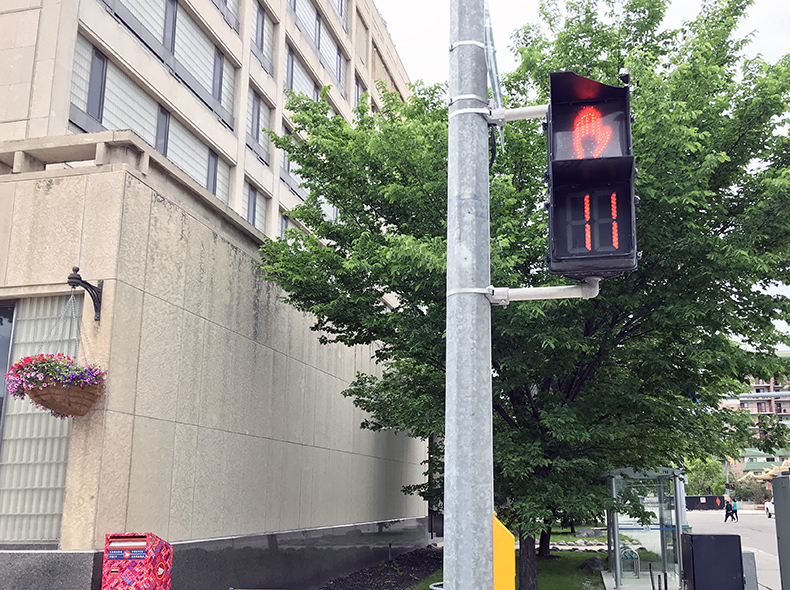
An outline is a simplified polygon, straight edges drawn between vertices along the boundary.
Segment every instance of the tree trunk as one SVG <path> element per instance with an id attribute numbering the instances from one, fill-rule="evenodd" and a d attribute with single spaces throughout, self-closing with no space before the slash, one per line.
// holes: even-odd
<path id="1" fill-rule="evenodd" d="M 541 532 L 539 546 L 538 557 L 542 559 L 548 559 L 550 556 L 550 545 L 551 529 L 550 527 Z"/>
<path id="2" fill-rule="evenodd" d="M 571 520 L 570 525 L 570 533 L 575 536 L 576 532 L 575 528 L 575 524 L 573 520 Z"/>
<path id="3" fill-rule="evenodd" d="M 526 534 L 519 529 L 519 544 L 518 575 L 518 590 L 538 590 L 537 579 L 537 572 L 535 546 L 535 538 Z"/>

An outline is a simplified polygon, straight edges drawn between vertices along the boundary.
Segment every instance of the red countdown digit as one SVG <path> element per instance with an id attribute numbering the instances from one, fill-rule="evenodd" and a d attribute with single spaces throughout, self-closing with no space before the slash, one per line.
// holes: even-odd
<path id="1" fill-rule="evenodd" d="M 591 228 L 589 222 L 591 218 L 590 211 L 590 195 L 586 194 L 584 198 L 584 206 L 585 228 L 585 246 L 587 251 L 591 251 L 592 247 Z"/>
<path id="2" fill-rule="evenodd" d="M 619 249 L 619 237 L 618 232 L 617 213 L 617 209 L 616 194 L 614 191 L 611 196 L 611 206 L 612 228 L 612 244 L 615 249 Z"/>

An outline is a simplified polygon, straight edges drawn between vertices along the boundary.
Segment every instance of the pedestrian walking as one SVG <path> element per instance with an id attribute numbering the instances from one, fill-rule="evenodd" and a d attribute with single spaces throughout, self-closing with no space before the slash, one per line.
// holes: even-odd
<path id="1" fill-rule="evenodd" d="M 725 518 L 724 520 L 725 524 L 728 520 L 728 519 L 732 518 L 734 519 L 732 508 L 732 504 L 731 504 L 730 500 L 726 500 L 725 505 Z"/>
<path id="2" fill-rule="evenodd" d="M 732 514 L 733 520 L 737 522 L 738 520 L 737 505 L 737 501 L 733 500 L 732 505 Z"/>

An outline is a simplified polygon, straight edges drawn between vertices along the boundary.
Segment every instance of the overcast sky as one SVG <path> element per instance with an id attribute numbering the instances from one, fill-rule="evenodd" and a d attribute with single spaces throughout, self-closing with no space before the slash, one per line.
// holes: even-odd
<path id="1" fill-rule="evenodd" d="M 411 80 L 422 80 L 428 83 L 447 82 L 449 57 L 449 0 L 373 0 L 383 18 Z M 743 37 L 753 31 L 752 44 L 746 49 L 749 55 L 760 53 L 770 62 L 775 62 L 783 55 L 790 52 L 790 36 L 787 31 L 790 20 L 790 0 L 755 0 L 747 19 L 738 31 Z M 500 74 L 512 72 L 517 65 L 510 49 L 510 38 L 512 31 L 526 24 L 540 22 L 538 12 L 539 0 L 488 0 L 494 32 Z M 699 9 L 702 0 L 676 0 L 667 13 L 666 22 L 669 27 L 680 26 L 683 21 L 694 19 Z"/>

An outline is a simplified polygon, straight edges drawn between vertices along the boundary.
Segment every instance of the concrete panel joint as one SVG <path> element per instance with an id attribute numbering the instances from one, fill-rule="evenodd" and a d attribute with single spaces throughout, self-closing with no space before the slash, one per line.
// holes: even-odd
<path id="1" fill-rule="evenodd" d="M 46 169 L 46 164 L 23 151 L 15 151 L 14 153 L 12 173 L 16 174 L 28 172 L 42 171 Z"/>

